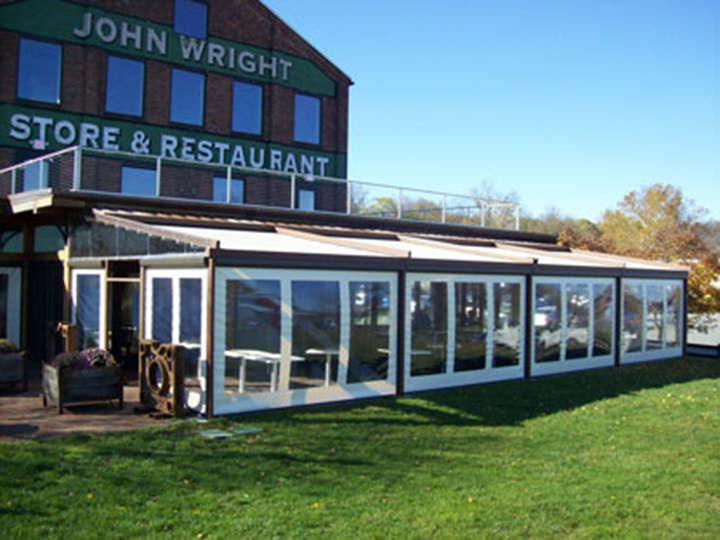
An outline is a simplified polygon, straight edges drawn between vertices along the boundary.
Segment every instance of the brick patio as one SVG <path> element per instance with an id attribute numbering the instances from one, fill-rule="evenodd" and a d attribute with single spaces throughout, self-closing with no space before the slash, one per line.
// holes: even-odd
<path id="1" fill-rule="evenodd" d="M 0 389 L 0 442 L 8 442 L 21 440 L 44 439 L 74 434 L 84 434 L 128 430 L 165 425 L 169 420 L 151 418 L 148 414 L 138 414 L 134 412 L 139 405 L 139 394 L 137 386 L 124 386 L 124 408 L 120 411 L 116 405 L 100 404 L 74 405 L 66 407 L 63 415 L 58 415 L 56 406 L 43 407 L 39 381 L 31 382 L 28 392 L 22 393 L 12 390 Z"/>

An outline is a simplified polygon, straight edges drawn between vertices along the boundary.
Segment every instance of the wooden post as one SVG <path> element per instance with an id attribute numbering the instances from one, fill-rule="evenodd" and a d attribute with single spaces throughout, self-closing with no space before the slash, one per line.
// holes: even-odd
<path id="1" fill-rule="evenodd" d="M 406 270 L 401 270 L 398 275 L 397 308 L 397 318 L 396 371 L 396 395 L 401 397 L 404 393 L 405 361 L 405 341 L 406 309 L 405 305 L 406 295 Z"/>
<path id="2" fill-rule="evenodd" d="M 206 343 L 206 415 L 208 419 L 212 418 L 214 414 L 214 364 L 213 360 L 214 348 L 214 304 L 215 282 L 215 262 L 211 251 L 208 258 L 207 299 L 207 320 Z"/>
<path id="3" fill-rule="evenodd" d="M 534 317 L 534 313 L 532 308 L 533 302 L 533 279 L 531 274 L 525 275 L 525 325 L 524 338 L 525 342 L 524 355 L 524 379 L 530 379 L 532 374 L 531 370 L 532 358 L 533 323 Z M 487 345 L 491 347 L 492 343 Z"/>
<path id="4" fill-rule="evenodd" d="M 618 276 L 615 280 L 615 287 L 616 291 L 615 296 L 615 324 L 614 328 L 615 354 L 614 362 L 615 366 L 620 366 L 621 362 L 622 333 L 623 315 L 622 304 L 623 290 L 622 288 L 623 284 L 622 277 Z"/>

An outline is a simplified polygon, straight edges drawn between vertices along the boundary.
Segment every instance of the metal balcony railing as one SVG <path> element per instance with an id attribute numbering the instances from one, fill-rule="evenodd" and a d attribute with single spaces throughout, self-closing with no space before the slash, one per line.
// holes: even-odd
<path id="1" fill-rule="evenodd" d="M 139 197 L 190 200 L 228 204 L 299 209 L 396 219 L 406 219 L 482 227 L 520 230 L 520 209 L 516 203 L 491 201 L 470 196 L 335 178 L 314 176 L 263 169 L 254 169 L 155 156 L 141 156 L 129 153 L 73 147 L 0 170 L 0 196 L 50 188 L 57 192 L 70 191 L 123 194 Z"/>

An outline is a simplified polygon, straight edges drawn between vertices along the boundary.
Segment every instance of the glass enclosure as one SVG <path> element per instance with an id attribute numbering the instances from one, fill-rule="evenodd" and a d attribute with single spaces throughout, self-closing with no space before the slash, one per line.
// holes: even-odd
<path id="1" fill-rule="evenodd" d="M 652 280 L 626 279 L 623 286 L 623 349 L 622 362 L 626 363 L 672 357 L 681 355 L 684 330 L 683 325 L 683 285 L 681 280 Z"/>
<path id="2" fill-rule="evenodd" d="M 104 272 L 100 270 L 75 270 L 73 274 L 72 301 L 73 322 L 78 328 L 78 347 L 82 349 L 98 347 L 106 348 L 104 321 L 105 305 L 105 289 Z"/>
<path id="3" fill-rule="evenodd" d="M 524 308 L 523 278 L 519 277 L 422 274 L 409 274 L 406 295 L 406 389 L 417 390 L 511 378 L 522 377 L 523 331 L 522 315 Z"/>
<path id="4" fill-rule="evenodd" d="M 615 311 L 614 280 L 610 278 L 575 278 L 539 277 L 534 279 L 533 330 L 533 351 L 532 372 L 534 376 L 588 368 L 614 365 L 614 319 Z"/>
<path id="5" fill-rule="evenodd" d="M 367 272 L 333 272 L 321 271 L 220 268 L 216 272 L 215 302 L 217 306 L 215 316 L 215 399 L 217 411 L 226 413 L 306 403 L 316 403 L 354 397 L 393 394 L 395 388 L 396 278 L 394 274 Z"/>
<path id="6" fill-rule="evenodd" d="M 7 338 L 17 345 L 20 345 L 20 313 L 21 307 L 20 303 L 21 285 L 21 269 L 17 267 L 0 267 L 0 338 Z"/>

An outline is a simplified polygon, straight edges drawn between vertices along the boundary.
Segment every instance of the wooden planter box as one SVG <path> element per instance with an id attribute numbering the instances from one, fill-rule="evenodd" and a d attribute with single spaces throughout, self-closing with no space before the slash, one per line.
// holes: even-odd
<path id="1" fill-rule="evenodd" d="M 26 362 L 26 354 L 23 350 L 19 352 L 0 354 L 0 385 L 15 385 L 20 384 L 23 391 L 27 391 Z"/>
<path id="2" fill-rule="evenodd" d="M 63 407 L 69 404 L 93 401 L 118 400 L 118 408 L 123 408 L 123 384 L 121 368 L 114 366 L 106 366 L 83 370 L 74 370 L 66 367 L 56 368 L 46 364 L 43 367 L 42 385 L 43 389 L 43 405 L 50 403 L 57 404 L 58 414 L 63 414 Z"/>

